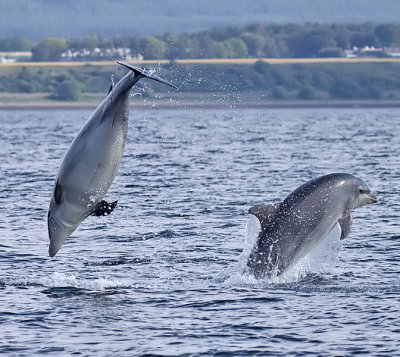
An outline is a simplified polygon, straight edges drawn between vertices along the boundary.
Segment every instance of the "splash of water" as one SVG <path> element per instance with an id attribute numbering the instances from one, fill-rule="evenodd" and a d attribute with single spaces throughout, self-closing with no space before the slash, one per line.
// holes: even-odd
<path id="1" fill-rule="evenodd" d="M 20 285 L 29 286 L 41 286 L 51 288 L 75 288 L 93 291 L 102 291 L 107 289 L 126 288 L 132 287 L 132 284 L 126 281 L 118 280 L 112 280 L 106 277 L 102 277 L 95 279 L 79 279 L 73 274 L 68 275 L 64 273 L 54 272 L 49 276 L 34 278 L 26 277 L 23 279 L 5 282 L 8 285 L 12 285 L 16 286 Z"/>
<path id="2" fill-rule="evenodd" d="M 274 276 L 270 278 L 263 279 L 263 283 L 288 283 L 298 281 L 308 274 L 313 273 L 319 274 L 331 272 L 337 264 L 340 251 L 342 247 L 342 243 L 340 239 L 341 233 L 340 225 L 337 223 L 327 236 L 309 253 L 298 261 L 296 264 L 279 276 Z M 259 220 L 252 214 L 249 218 L 245 227 L 245 237 L 244 248 L 237 265 L 234 269 L 232 276 L 232 269 L 229 277 L 225 282 L 235 285 L 252 284 L 259 283 L 254 277 L 246 272 L 246 264 L 250 254 L 257 240 L 261 228 Z"/>

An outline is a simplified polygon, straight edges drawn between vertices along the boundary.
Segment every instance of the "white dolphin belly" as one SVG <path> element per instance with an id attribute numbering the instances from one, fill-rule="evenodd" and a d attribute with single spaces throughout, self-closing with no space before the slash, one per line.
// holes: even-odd
<path id="1" fill-rule="evenodd" d="M 82 214 L 85 218 L 90 210 L 102 199 L 108 190 L 116 174 L 124 149 L 126 134 L 124 129 L 111 127 L 108 121 L 105 121 L 92 132 L 85 145 L 75 144 L 76 141 L 72 144 L 70 150 L 68 151 L 59 172 L 60 182 L 64 191 L 66 203 L 82 207 Z M 82 140 L 83 138 L 78 136 L 77 139 Z"/>
<path id="2" fill-rule="evenodd" d="M 101 201 L 111 185 L 116 174 L 123 152 L 126 140 L 127 122 L 127 117 L 121 122 L 116 123 L 111 119 L 105 118 L 99 123 L 89 121 L 78 134 L 65 156 L 59 171 L 54 196 L 50 204 L 49 225 L 49 234 L 51 235 L 49 253 L 54 256 L 67 237 L 72 234 L 82 221 L 93 212 Z M 58 203 L 56 195 L 60 196 Z"/>

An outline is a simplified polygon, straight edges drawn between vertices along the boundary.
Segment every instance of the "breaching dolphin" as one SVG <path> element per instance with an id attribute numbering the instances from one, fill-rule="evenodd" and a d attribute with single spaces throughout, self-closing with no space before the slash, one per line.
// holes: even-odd
<path id="1" fill-rule="evenodd" d="M 84 219 L 90 215 L 107 215 L 115 208 L 117 201 L 110 203 L 102 200 L 114 179 L 122 156 L 127 136 L 130 90 L 143 76 L 168 85 L 177 89 L 177 87 L 143 69 L 125 63 L 117 62 L 131 70 L 115 86 L 111 85 L 107 96 L 91 115 L 74 139 L 61 164 L 56 180 L 55 186 L 48 213 L 49 253 L 51 257 L 55 256 L 61 246 Z"/>
<path id="2" fill-rule="evenodd" d="M 352 223 L 352 216 L 351 211 L 358 207 L 377 202 L 377 197 L 372 194 L 367 184 L 361 179 L 346 173 L 332 173 L 312 180 L 302 185 L 286 197 L 283 202 L 269 205 L 258 205 L 249 209 L 249 213 L 255 215 L 260 222 L 261 228 L 256 242 L 247 261 L 247 271 L 258 279 L 265 277 L 278 276 L 291 267 L 314 248 L 322 240 L 326 237 L 336 224 L 340 225 L 342 240 L 349 234 Z"/>

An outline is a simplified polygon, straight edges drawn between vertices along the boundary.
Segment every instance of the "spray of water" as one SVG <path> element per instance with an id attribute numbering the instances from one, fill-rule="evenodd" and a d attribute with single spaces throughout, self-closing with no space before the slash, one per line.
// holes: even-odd
<path id="1" fill-rule="evenodd" d="M 340 224 L 336 224 L 329 234 L 309 253 L 288 270 L 278 277 L 266 278 L 262 283 L 288 283 L 297 281 L 301 279 L 306 275 L 310 273 L 322 274 L 331 272 L 337 264 L 339 255 L 342 245 L 340 238 L 341 234 Z M 224 282 L 236 285 L 260 283 L 252 276 L 246 273 L 246 263 L 253 248 L 256 243 L 261 227 L 259 221 L 255 216 L 251 215 L 245 227 L 245 237 L 244 248 L 237 265 L 231 273 L 229 278 Z"/>

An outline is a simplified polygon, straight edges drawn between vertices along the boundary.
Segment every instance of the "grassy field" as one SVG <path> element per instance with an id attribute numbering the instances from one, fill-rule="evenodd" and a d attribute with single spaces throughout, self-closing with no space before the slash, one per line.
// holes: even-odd
<path id="1" fill-rule="evenodd" d="M 182 64 L 236 64 L 240 65 L 247 64 L 251 65 L 260 60 L 270 64 L 302 64 L 347 63 L 400 63 L 400 58 L 374 58 L 367 57 L 363 58 L 264 58 L 222 59 L 195 59 L 175 60 L 174 62 Z M 11 67 L 76 67 L 88 65 L 97 66 L 114 66 L 117 61 L 93 61 L 83 62 L 26 62 L 0 63 L 0 68 Z M 151 64 L 149 65 L 160 64 L 164 64 L 172 61 L 167 60 L 144 60 L 140 61 L 125 61 L 132 64 L 141 65 Z"/>

